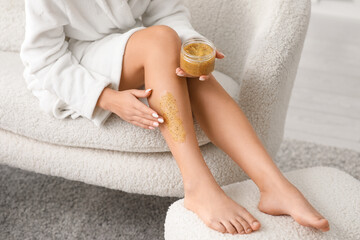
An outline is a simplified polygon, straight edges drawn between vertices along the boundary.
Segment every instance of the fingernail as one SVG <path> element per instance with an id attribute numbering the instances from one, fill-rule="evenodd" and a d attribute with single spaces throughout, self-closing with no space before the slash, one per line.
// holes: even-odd
<path id="1" fill-rule="evenodd" d="M 162 123 L 165 121 L 161 118 L 158 118 L 158 120 L 161 124 Z"/>
<path id="2" fill-rule="evenodd" d="M 155 130 L 154 129 L 154 127 L 150 126 L 149 125 L 149 129 Z"/>
<path id="3" fill-rule="evenodd" d="M 159 123 L 158 122 L 154 122 L 153 125 L 157 127 L 159 126 Z"/>
<path id="4" fill-rule="evenodd" d="M 202 76 L 198 78 L 200 79 L 198 80 L 202 81 L 206 80 L 206 78 Z"/>
<path id="5" fill-rule="evenodd" d="M 226 56 L 224 53 L 220 52 L 225 58 Z"/>
<path id="6" fill-rule="evenodd" d="M 147 93 L 151 91 L 153 89 L 147 89 L 145 92 Z"/>
<path id="7" fill-rule="evenodd" d="M 158 118 L 159 117 L 157 113 L 152 113 L 152 115 L 154 118 Z"/>
<path id="8" fill-rule="evenodd" d="M 177 73 L 178 76 L 184 77 L 185 75 L 181 73 Z"/>

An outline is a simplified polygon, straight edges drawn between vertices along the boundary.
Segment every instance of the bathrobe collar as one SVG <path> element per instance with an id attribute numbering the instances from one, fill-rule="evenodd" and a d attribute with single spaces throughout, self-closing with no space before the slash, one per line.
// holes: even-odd
<path id="1" fill-rule="evenodd" d="M 127 29 L 133 26 L 136 22 L 132 13 L 131 9 L 126 0 L 95 0 L 96 2 L 99 6 L 106 14 L 113 23 L 116 26 L 120 29 Z"/>

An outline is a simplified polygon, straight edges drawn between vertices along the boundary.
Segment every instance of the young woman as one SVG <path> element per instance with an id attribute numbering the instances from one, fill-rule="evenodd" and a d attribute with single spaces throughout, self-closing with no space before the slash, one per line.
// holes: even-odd
<path id="1" fill-rule="evenodd" d="M 26 32 L 20 55 L 25 67 L 24 76 L 29 89 L 40 101 L 40 107 L 54 116 L 61 119 L 70 116 L 74 119 L 80 116 L 88 118 L 96 125 L 100 127 L 113 112 L 125 121 L 147 129 L 159 128 L 169 147 L 179 167 L 183 178 L 185 197 L 184 203 L 186 208 L 194 212 L 211 228 L 224 233 L 250 233 L 259 229 L 261 225 L 249 212 L 226 195 L 216 182 L 206 164 L 200 151 L 194 131 L 192 113 L 211 141 L 225 152 L 243 169 L 259 188 L 261 197 L 258 207 L 260 211 L 273 215 L 287 214 L 292 216 L 298 223 L 325 231 L 329 230 L 328 222 L 281 173 L 264 148 L 243 112 L 211 74 L 199 77 L 188 76 L 179 66 L 181 43 L 192 37 L 206 38 L 193 29 L 190 23 L 190 13 L 180 0 L 34 0 L 25 0 Z M 138 98 L 148 98 L 150 108 L 140 102 Z M 181 133 L 170 131 L 170 125 L 175 125 Z M 225 56 L 217 51 L 215 56 L 221 60 Z M 147 90 L 139 90 L 144 85 Z"/>

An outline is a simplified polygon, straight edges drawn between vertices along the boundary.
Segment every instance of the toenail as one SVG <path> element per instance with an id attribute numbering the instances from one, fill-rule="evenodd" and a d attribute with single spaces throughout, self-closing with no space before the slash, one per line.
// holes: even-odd
<path id="1" fill-rule="evenodd" d="M 251 229 L 249 228 L 245 231 L 249 233 L 250 231 L 251 233 Z"/>
<path id="2" fill-rule="evenodd" d="M 246 232 L 244 231 L 239 232 L 242 234 L 243 234 Z"/>
<path id="3" fill-rule="evenodd" d="M 251 224 L 254 226 L 259 226 L 259 222 L 255 221 Z"/>

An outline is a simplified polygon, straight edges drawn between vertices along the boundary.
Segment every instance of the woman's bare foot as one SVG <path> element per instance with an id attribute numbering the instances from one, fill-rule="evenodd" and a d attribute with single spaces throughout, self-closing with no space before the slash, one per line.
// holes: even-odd
<path id="1" fill-rule="evenodd" d="M 208 227 L 223 233 L 227 232 L 233 234 L 239 233 L 241 234 L 250 233 L 260 228 L 260 224 L 246 209 L 239 205 L 229 197 L 226 194 L 216 182 L 207 182 L 190 189 L 185 187 L 185 191 L 184 206 L 198 215 Z"/>
<path id="2" fill-rule="evenodd" d="M 328 221 L 318 212 L 311 205 L 297 188 L 289 182 L 284 185 L 286 186 L 278 187 L 274 187 L 265 191 L 261 191 L 261 196 L 260 201 L 258 205 L 259 210 L 265 213 L 273 215 L 289 215 L 293 217 L 295 221 L 302 225 L 316 228 L 324 232 L 330 229 Z"/>

